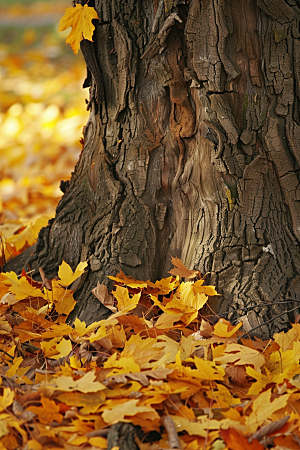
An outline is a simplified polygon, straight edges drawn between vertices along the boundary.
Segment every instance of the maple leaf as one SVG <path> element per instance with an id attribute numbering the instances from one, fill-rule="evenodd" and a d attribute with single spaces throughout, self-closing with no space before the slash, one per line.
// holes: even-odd
<path id="1" fill-rule="evenodd" d="M 70 266 L 64 261 L 63 261 L 59 268 L 58 275 L 60 280 L 60 284 L 66 287 L 72 284 L 75 280 L 81 276 L 87 266 L 87 262 L 80 262 L 77 266 L 74 273 L 73 272 Z"/>
<path id="2" fill-rule="evenodd" d="M 141 292 L 137 293 L 139 294 L 134 294 L 131 298 L 129 295 L 128 289 L 124 287 L 120 286 L 116 286 L 116 291 L 111 292 L 117 300 L 117 302 L 118 310 L 124 312 L 122 313 L 128 312 L 135 308 L 137 305 L 139 301 L 141 296 Z"/>
<path id="3" fill-rule="evenodd" d="M 175 424 L 177 433 L 184 430 L 190 435 L 196 435 L 204 437 L 208 436 L 207 435 L 207 430 L 211 430 L 216 429 L 217 431 L 220 427 L 220 421 L 208 418 L 207 416 L 202 416 L 198 418 L 194 421 L 191 421 L 184 417 L 183 417 L 177 416 L 171 416 Z"/>
<path id="4" fill-rule="evenodd" d="M 70 406 L 76 405 L 76 407 L 81 407 L 80 414 L 88 414 L 96 412 L 99 408 L 105 401 L 106 397 L 103 391 L 99 391 L 96 396 L 95 393 L 69 392 L 60 393 L 56 398 L 61 401 Z"/>
<path id="5" fill-rule="evenodd" d="M 6 375 L 8 377 L 13 377 L 16 373 L 19 367 L 23 360 L 22 356 L 14 358 L 14 360 L 12 366 L 7 370 Z"/>
<path id="6" fill-rule="evenodd" d="M 47 342 L 45 341 L 41 343 L 41 347 L 45 356 L 48 358 L 54 359 L 56 360 L 63 357 L 67 356 L 72 350 L 72 345 L 70 340 L 63 339 L 57 338 L 53 338 L 53 339 Z"/>
<path id="7" fill-rule="evenodd" d="M 143 339 L 138 335 L 133 335 L 125 344 L 124 352 L 123 350 L 122 355 L 124 357 L 133 357 L 135 362 L 139 365 L 141 369 L 148 367 L 147 364 L 152 360 L 158 360 L 161 355 L 161 350 L 155 348 L 157 340 L 152 338 Z M 173 341 L 175 345 L 177 344 Z"/>
<path id="8" fill-rule="evenodd" d="M 271 402 L 270 400 L 272 393 L 270 389 L 264 392 L 263 392 L 253 401 L 251 414 L 245 418 L 246 423 L 251 430 L 251 432 L 255 432 L 259 426 L 263 424 L 266 419 L 270 418 L 273 413 L 278 410 L 284 408 L 287 404 L 290 394 L 281 395 L 280 397 L 276 398 Z"/>
<path id="9" fill-rule="evenodd" d="M 58 390 L 68 392 L 77 391 L 85 393 L 93 392 L 97 392 L 106 388 L 101 382 L 95 381 L 96 376 L 94 371 L 89 371 L 80 378 L 74 381 L 72 377 L 63 375 L 52 380 L 51 385 L 47 385 L 47 390 Z"/>
<path id="10" fill-rule="evenodd" d="M 119 360 L 116 359 L 117 355 L 115 352 L 114 354 L 110 356 L 104 364 L 103 366 L 105 369 L 110 368 L 114 369 L 109 373 L 112 374 L 118 374 L 130 372 L 140 372 L 140 366 L 136 363 L 135 362 L 133 357 L 131 356 L 125 356 L 118 359 Z"/>
<path id="11" fill-rule="evenodd" d="M 263 355 L 256 350 L 248 347 L 243 346 L 239 344 L 232 343 L 227 345 L 222 356 L 218 356 L 214 358 L 215 361 L 223 364 L 226 363 L 233 363 L 237 365 L 253 365 L 255 370 L 259 372 L 261 366 L 265 363 L 265 359 Z"/>
<path id="12" fill-rule="evenodd" d="M 257 380 L 256 383 L 253 383 L 250 388 L 248 392 L 248 395 L 252 395 L 254 396 L 259 394 L 267 385 L 268 384 L 272 382 L 272 376 L 270 373 L 269 376 L 263 375 L 262 373 L 258 372 L 248 365 L 246 368 L 246 373 L 251 377 Z"/>
<path id="13" fill-rule="evenodd" d="M 172 275 L 190 279 L 190 278 L 194 278 L 197 276 L 201 276 L 200 272 L 196 270 L 191 270 L 186 268 L 186 267 L 178 257 L 171 257 L 171 261 L 173 265 L 175 268 L 172 269 L 168 272 Z"/>
<path id="14" fill-rule="evenodd" d="M 96 288 L 92 289 L 92 292 L 106 308 L 110 309 L 113 313 L 117 311 L 117 309 L 114 305 L 114 300 L 112 295 L 108 293 L 108 290 L 106 286 L 98 281 Z"/>
<path id="15" fill-rule="evenodd" d="M 15 294 L 15 296 L 16 300 L 20 300 L 25 299 L 29 297 L 42 297 L 43 295 L 40 289 L 38 289 L 30 284 L 26 278 L 22 277 L 16 281 L 9 289 L 11 293 Z"/>
<path id="16" fill-rule="evenodd" d="M 197 370 L 197 375 L 204 380 L 223 380 L 225 375 L 225 371 L 223 367 L 219 366 L 216 365 L 215 362 L 211 361 L 205 361 L 202 359 L 195 356 L 194 359 Z"/>
<path id="17" fill-rule="evenodd" d="M 229 428 L 226 430 L 220 430 L 220 434 L 226 443 L 228 448 L 231 450 L 264 450 L 265 447 L 261 444 L 255 439 L 250 443 L 247 438 L 240 434 L 234 429 L 233 428 Z"/>
<path id="18" fill-rule="evenodd" d="M 279 351 L 273 352 L 270 356 L 270 361 L 272 365 L 271 370 L 274 383 L 282 383 L 285 379 L 287 380 L 291 379 L 296 375 L 300 373 L 299 358 L 300 360 L 300 341 L 293 341 L 293 349 L 284 351 L 280 348 Z"/>
<path id="19" fill-rule="evenodd" d="M 70 45 L 76 55 L 80 47 L 80 43 L 84 38 L 93 42 L 92 38 L 95 27 L 92 23 L 92 19 L 99 19 L 97 13 L 94 8 L 90 7 L 86 4 L 83 6 L 79 4 L 75 4 L 75 8 L 71 7 L 66 9 L 64 16 L 60 20 L 58 31 L 63 31 L 72 26 L 72 30 L 66 39 L 66 43 Z"/>
<path id="20" fill-rule="evenodd" d="M 194 283 L 190 282 L 181 283 L 171 301 L 168 302 L 165 306 L 164 311 L 171 314 L 173 313 L 177 314 L 181 312 L 184 316 L 180 319 L 188 325 L 198 316 L 198 311 L 204 306 L 208 299 L 208 297 L 204 293 L 194 292 Z M 151 296 L 151 297 L 153 301 L 153 296 Z"/>
<path id="21" fill-rule="evenodd" d="M 213 334 L 220 337 L 232 337 L 239 329 L 243 324 L 242 322 L 238 323 L 234 328 L 229 322 L 224 319 L 221 318 L 218 322 L 214 327 L 214 331 Z"/>
<path id="22" fill-rule="evenodd" d="M 54 421 L 61 423 L 63 419 L 63 415 L 59 413 L 59 407 L 54 401 L 49 399 L 45 397 L 42 397 L 41 400 L 42 406 L 30 406 L 26 409 L 32 412 L 38 416 L 41 423 L 48 424 Z"/>
<path id="23" fill-rule="evenodd" d="M 241 402 L 240 398 L 235 398 L 226 387 L 221 384 L 217 384 L 217 390 L 207 392 L 207 396 L 211 399 L 216 401 L 218 409 L 219 408 L 227 408 L 231 406 L 240 404 Z"/>
<path id="24" fill-rule="evenodd" d="M 104 421 L 108 424 L 113 424 L 122 421 L 127 416 L 133 416 L 145 412 L 153 412 L 157 414 L 151 407 L 147 406 L 137 406 L 138 400 L 134 399 L 131 400 L 125 399 L 125 402 L 121 403 L 121 401 L 117 402 L 113 402 L 112 400 L 108 400 L 105 405 L 102 416 Z"/>
<path id="25" fill-rule="evenodd" d="M 27 440 L 27 436 L 25 431 L 24 431 L 20 425 L 19 420 L 14 418 L 11 414 L 1 413 L 0 416 L 0 439 L 4 436 L 9 434 L 11 429 L 14 428 L 22 435 L 23 439 Z M 1 446 L 3 450 L 5 449 L 5 448 L 1 442 Z"/>

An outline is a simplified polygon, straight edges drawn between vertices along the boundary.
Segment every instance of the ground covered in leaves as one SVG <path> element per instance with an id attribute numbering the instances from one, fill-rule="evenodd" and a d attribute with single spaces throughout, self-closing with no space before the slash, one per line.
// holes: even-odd
<path id="1" fill-rule="evenodd" d="M 186 270 L 178 259 L 174 258 L 170 277 L 156 282 L 134 280 L 121 273 L 111 278 L 116 286 L 110 294 L 104 285 L 97 285 L 92 293 L 113 312 L 109 318 L 88 326 L 76 318 L 73 328 L 65 322 L 75 303 L 70 286 L 82 274 L 87 264 L 81 262 L 75 272 L 64 262 L 60 267 L 57 280 L 46 281 L 47 289 L 24 273 L 18 278 L 14 272 L 0 274 L 1 314 L 0 321 L 1 377 L 0 414 L 0 449 L 41 449 L 64 448 L 68 450 L 106 448 L 108 431 L 118 422 L 128 422 L 141 428 L 135 439 L 141 450 L 157 450 L 161 448 L 181 448 L 187 450 L 210 449 L 298 449 L 300 444 L 299 414 L 300 400 L 300 325 L 296 324 L 286 333 L 276 334 L 272 340 L 248 339 L 242 337 L 241 323 L 234 327 L 222 318 L 213 325 L 200 314 L 209 297 L 216 294 L 214 286 L 207 286 L 197 272 Z M 188 281 L 179 282 L 183 274 Z"/>

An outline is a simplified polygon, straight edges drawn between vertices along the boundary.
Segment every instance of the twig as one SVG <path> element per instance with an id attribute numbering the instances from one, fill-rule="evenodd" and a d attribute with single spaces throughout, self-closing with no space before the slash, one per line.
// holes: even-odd
<path id="1" fill-rule="evenodd" d="M 227 315 L 231 313 L 233 313 L 237 311 L 246 311 L 250 309 L 253 309 L 257 307 L 269 306 L 269 307 L 274 305 L 275 304 L 282 304 L 289 303 L 292 301 L 290 300 L 285 300 L 287 301 L 282 301 L 269 303 L 269 302 L 262 303 L 262 302 L 255 305 L 253 305 L 246 307 L 234 309 L 232 310 L 217 314 L 214 314 L 214 316 L 223 317 L 221 316 Z M 300 303 L 300 300 L 293 299 L 293 301 L 298 302 Z M 212 317 L 210 314 L 209 316 L 205 316 L 208 317 Z"/>
<path id="2" fill-rule="evenodd" d="M 43 284 L 46 288 L 47 290 L 52 291 L 52 284 L 51 280 L 49 280 L 46 276 L 44 271 L 42 267 L 39 267 L 40 276 L 41 276 Z"/>
<path id="3" fill-rule="evenodd" d="M 241 338 L 245 338 L 245 337 L 249 336 L 249 333 L 254 331 L 255 330 L 259 328 L 262 328 L 262 326 L 268 323 L 270 323 L 280 317 L 284 314 L 291 312 L 299 308 L 299 306 L 296 307 L 289 310 L 284 311 L 281 313 L 266 321 L 264 323 L 257 326 L 253 328 L 246 333 L 241 336 Z"/>
<path id="4" fill-rule="evenodd" d="M 172 416 L 163 416 L 161 420 L 166 430 L 168 437 L 169 444 L 171 449 L 180 449 L 180 445 L 178 435 L 176 430 L 175 425 L 171 417 Z"/>

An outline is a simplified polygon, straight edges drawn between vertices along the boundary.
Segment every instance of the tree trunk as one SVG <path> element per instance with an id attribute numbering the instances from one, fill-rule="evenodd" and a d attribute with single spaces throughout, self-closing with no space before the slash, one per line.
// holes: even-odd
<path id="1" fill-rule="evenodd" d="M 99 318 L 106 310 L 90 292 L 98 281 L 108 283 L 107 275 L 113 275 L 120 270 L 139 279 L 158 279 L 166 275 L 171 266 L 169 255 L 180 257 L 187 266 L 211 274 L 210 282 L 216 285 L 221 297 L 211 299 L 210 306 L 220 313 L 231 309 L 230 320 L 243 319 L 245 331 L 266 335 L 283 329 L 295 318 L 297 302 L 276 304 L 289 298 L 300 300 L 299 268 L 300 210 L 299 165 L 300 161 L 300 122 L 299 111 L 300 81 L 299 0 L 89 0 L 89 6 L 94 6 L 99 16 L 93 42 L 83 41 L 81 47 L 88 69 L 85 86 L 90 86 L 90 116 L 84 132 L 84 146 L 70 182 L 63 185 L 65 193 L 49 226 L 41 230 L 37 246 L 38 263 L 49 277 L 54 276 L 63 258 L 74 268 L 80 260 L 89 260 L 89 270 L 77 293 L 78 303 L 73 315 L 89 323 Z M 240 309 L 261 303 L 270 301 L 270 307 L 258 307 L 247 312 Z"/>

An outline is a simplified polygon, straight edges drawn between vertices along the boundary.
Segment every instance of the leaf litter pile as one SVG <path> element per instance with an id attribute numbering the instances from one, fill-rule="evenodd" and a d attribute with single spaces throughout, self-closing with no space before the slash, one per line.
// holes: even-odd
<path id="1" fill-rule="evenodd" d="M 170 277 L 155 282 L 134 280 L 121 272 L 115 277 L 109 277 L 115 284 L 110 294 L 105 286 L 99 284 L 93 290 L 94 295 L 111 311 L 110 317 L 87 326 L 77 318 L 71 327 L 66 321 L 75 304 L 72 290 L 67 288 L 86 270 L 87 262 L 80 263 L 74 273 L 65 261 L 60 266 L 57 279 L 46 282 L 47 288 L 32 280 L 23 270 L 21 278 L 13 272 L 0 273 L 1 314 L 0 321 L 1 392 L 0 399 L 0 449 L 98 449 L 107 447 L 107 435 L 114 424 L 122 422 L 138 425 L 141 433 L 134 438 L 141 450 L 180 448 L 188 450 L 207 449 L 229 449 L 300 448 L 299 417 L 300 385 L 300 325 L 295 323 L 287 333 L 275 334 L 272 340 L 242 339 L 241 323 L 235 326 L 221 318 L 214 326 L 201 317 L 201 311 L 210 296 L 218 295 L 213 286 L 205 286 L 199 272 L 187 270 L 178 258 L 171 258 L 175 268 L 171 270 Z M 187 281 L 179 282 L 183 275 Z"/>
<path id="2" fill-rule="evenodd" d="M 300 445 L 299 411 L 300 407 L 300 324 L 293 324 L 289 331 L 276 334 L 269 340 L 245 339 L 240 323 L 235 326 L 220 317 L 214 323 L 202 316 L 209 298 L 218 294 L 213 286 L 206 286 L 200 272 L 188 270 L 178 258 L 172 258 L 173 267 L 170 277 L 155 282 L 134 280 L 121 272 L 115 277 L 109 277 L 115 285 L 111 293 L 105 285 L 99 284 L 91 291 L 112 313 L 107 319 L 87 325 L 77 318 L 72 326 L 68 323 L 68 316 L 76 304 L 71 286 L 86 270 L 87 262 L 80 262 L 74 273 L 66 262 L 61 263 L 57 279 L 35 282 L 24 270 L 20 276 L 13 272 L 0 273 L 0 450 L 84 449 L 93 450 L 117 447 L 112 438 L 114 427 L 128 425 L 126 439 L 131 442 L 132 449 L 151 450 L 178 448 L 184 450 L 299 449 Z M 68 176 L 77 158 L 80 145 L 74 139 L 87 118 L 82 113 L 81 92 L 76 83 L 82 80 L 82 65 L 71 64 L 65 53 L 60 59 L 60 46 L 50 32 L 39 47 L 39 38 L 34 28 L 25 30 L 21 40 L 22 54 L 0 43 L 1 74 L 0 153 L 3 163 L 1 168 L 0 193 L 3 200 L 0 206 L 0 264 L 19 254 L 35 242 L 39 229 L 46 224 L 59 198 L 58 181 Z M 72 26 L 72 31 L 67 40 L 76 54 L 82 37 L 92 40 L 94 9 L 77 5 L 68 9 L 60 24 L 61 31 Z M 33 11 L 41 15 L 46 11 L 61 10 L 63 2 L 35 3 Z M 13 5 L 6 10 L 16 16 L 30 16 L 30 8 Z M 37 83 L 35 75 L 44 72 Z"/>

